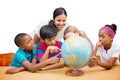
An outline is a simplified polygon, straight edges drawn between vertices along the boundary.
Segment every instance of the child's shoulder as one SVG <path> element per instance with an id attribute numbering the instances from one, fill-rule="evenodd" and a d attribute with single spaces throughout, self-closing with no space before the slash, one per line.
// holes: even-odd
<path id="1" fill-rule="evenodd" d="M 55 47 L 56 46 L 61 47 L 62 46 L 62 42 L 60 41 L 56 41 Z"/>
<path id="2" fill-rule="evenodd" d="M 55 43 L 62 44 L 62 41 L 55 41 L 57 42 Z"/>
<path id="3" fill-rule="evenodd" d="M 22 49 L 18 48 L 18 49 L 14 54 L 15 57 L 17 57 L 24 54 L 24 51 Z"/>
<path id="4" fill-rule="evenodd" d="M 120 45 L 119 45 L 116 43 L 112 43 L 112 49 L 119 49 L 120 51 Z"/>
<path id="5" fill-rule="evenodd" d="M 46 42 L 40 42 L 39 44 L 38 42 L 36 49 L 45 49 L 47 47 L 45 43 Z"/>

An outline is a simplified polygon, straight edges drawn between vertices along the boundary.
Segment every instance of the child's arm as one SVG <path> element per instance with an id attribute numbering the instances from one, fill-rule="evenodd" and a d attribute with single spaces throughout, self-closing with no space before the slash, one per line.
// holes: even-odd
<path id="1" fill-rule="evenodd" d="M 117 59 L 117 57 L 111 57 L 109 61 L 105 63 L 106 62 L 102 62 L 101 63 L 100 58 L 101 57 L 97 56 L 93 58 L 92 61 L 94 63 L 97 65 L 98 65 L 104 68 L 108 69 L 112 68 L 112 67 L 116 61 Z"/>
<path id="2" fill-rule="evenodd" d="M 49 48 L 48 46 L 45 52 L 39 62 L 41 62 L 47 59 L 48 59 L 49 52 Z"/>
<path id="3" fill-rule="evenodd" d="M 32 60 L 32 64 L 36 64 L 36 59 L 34 57 Z"/>
<path id="4" fill-rule="evenodd" d="M 45 52 L 40 61 L 40 62 L 45 60 L 48 59 L 49 53 L 58 52 L 60 49 L 56 46 L 48 46 Z"/>
<path id="5" fill-rule="evenodd" d="M 34 72 L 41 69 L 43 67 L 47 66 L 49 64 L 54 64 L 58 63 L 59 59 L 57 57 L 54 57 L 47 59 L 37 64 L 33 64 L 26 60 L 22 62 L 23 67 L 29 71 L 32 72 Z"/>
<path id="6" fill-rule="evenodd" d="M 89 67 L 93 67 L 95 64 L 94 60 L 93 62 L 94 58 L 96 59 L 97 58 L 97 60 L 100 60 L 100 58 L 101 57 L 96 57 L 96 54 L 98 50 L 102 45 L 102 43 L 98 41 L 95 47 L 95 48 L 92 53 L 92 56 L 91 56 L 89 61 L 88 64 Z"/>
<path id="7" fill-rule="evenodd" d="M 64 60 L 61 58 L 59 62 L 55 64 L 49 65 L 43 68 L 40 69 L 42 70 L 47 70 L 60 68 L 64 67 Z"/>
<path id="8" fill-rule="evenodd" d="M 96 45 L 94 50 L 93 51 L 92 55 L 96 55 L 96 54 L 98 50 L 102 45 L 102 44 L 99 40 Z"/>
<path id="9" fill-rule="evenodd" d="M 18 68 L 12 68 L 5 71 L 6 74 L 12 74 L 20 72 L 25 70 L 25 68 L 24 67 L 20 67 Z"/>
<path id="10" fill-rule="evenodd" d="M 23 67 L 13 68 L 9 69 L 6 71 L 4 72 L 7 74 L 12 74 L 20 72 L 25 70 L 26 69 L 22 66 Z M 33 58 L 32 60 L 32 64 L 36 64 L 36 59 Z"/>
<path id="11" fill-rule="evenodd" d="M 22 62 L 23 67 L 16 68 L 12 68 L 5 71 L 6 74 L 12 74 L 22 71 L 27 70 L 31 72 L 34 72 L 41 69 L 43 67 L 44 67 L 49 64 L 53 64 L 58 63 L 59 59 L 57 58 L 53 58 L 55 57 L 48 59 L 40 63 L 36 64 L 30 63 L 30 62 L 26 60 Z"/>

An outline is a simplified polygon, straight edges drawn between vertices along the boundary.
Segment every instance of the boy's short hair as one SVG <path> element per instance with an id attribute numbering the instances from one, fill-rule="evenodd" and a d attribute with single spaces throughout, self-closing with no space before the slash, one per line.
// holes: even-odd
<path id="1" fill-rule="evenodd" d="M 57 29 L 52 25 L 43 25 L 40 30 L 39 33 L 42 39 L 44 40 L 48 38 L 51 38 L 57 35 Z"/>
<path id="2" fill-rule="evenodd" d="M 22 43 L 23 38 L 28 34 L 26 33 L 20 33 L 16 35 L 14 39 L 14 43 L 19 47 L 23 44 Z"/>

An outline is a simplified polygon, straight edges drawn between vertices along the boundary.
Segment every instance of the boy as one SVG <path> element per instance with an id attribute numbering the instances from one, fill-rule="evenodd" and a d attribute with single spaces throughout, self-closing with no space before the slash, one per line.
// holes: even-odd
<path id="1" fill-rule="evenodd" d="M 13 66 L 17 68 L 12 68 L 7 70 L 5 73 L 7 74 L 11 74 L 26 70 L 31 71 L 29 72 L 34 72 L 41 69 L 43 67 L 49 64 L 57 63 L 59 59 L 57 59 L 57 57 L 52 58 L 48 60 L 44 60 L 43 62 L 36 64 L 36 45 L 33 44 L 33 41 L 29 35 L 25 33 L 20 33 L 17 35 L 16 36 L 14 40 L 15 43 L 19 48 L 17 51 L 14 55 L 14 57 L 10 65 L 11 66 Z"/>
<path id="2" fill-rule="evenodd" d="M 53 57 L 56 56 L 58 57 L 59 61 L 58 63 L 54 63 L 50 65 L 48 65 L 40 69 L 45 70 L 51 69 L 60 68 L 64 66 L 64 62 L 62 58 L 60 53 L 61 53 L 60 49 L 62 44 L 62 42 L 58 41 L 56 41 L 57 30 L 56 29 L 54 26 L 55 25 L 44 25 L 40 30 L 40 35 L 43 40 L 43 41 L 39 43 L 37 47 L 37 52 L 36 50 L 37 54 L 37 57 L 36 55 L 37 62 L 41 62 L 40 63 L 46 60 L 48 60 L 48 59 Z"/>

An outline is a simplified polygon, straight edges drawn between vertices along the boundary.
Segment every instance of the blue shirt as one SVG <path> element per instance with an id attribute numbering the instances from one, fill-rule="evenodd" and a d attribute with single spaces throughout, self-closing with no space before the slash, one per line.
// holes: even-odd
<path id="1" fill-rule="evenodd" d="M 34 50 L 33 48 L 32 53 L 28 53 L 28 52 L 23 50 L 19 48 L 18 49 L 16 53 L 15 53 L 12 61 L 10 65 L 11 66 L 19 67 L 23 66 L 22 63 L 22 62 L 27 60 L 27 61 L 31 62 L 33 58 L 36 58 L 36 49 L 37 45 L 34 45 Z"/>

